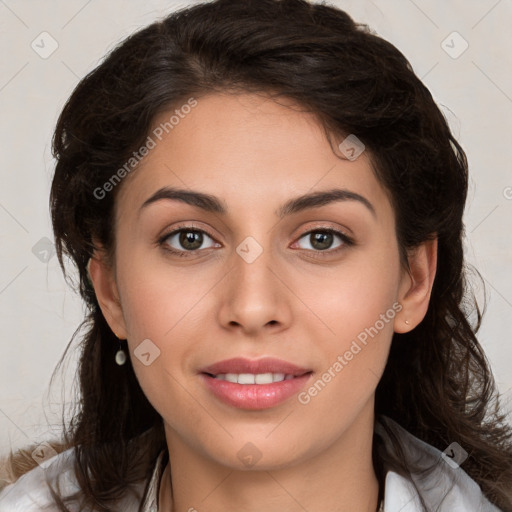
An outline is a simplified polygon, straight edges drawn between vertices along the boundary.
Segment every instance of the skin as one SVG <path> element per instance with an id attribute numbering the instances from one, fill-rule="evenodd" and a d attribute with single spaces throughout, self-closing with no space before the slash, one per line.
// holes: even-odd
<path id="1" fill-rule="evenodd" d="M 336 145 L 334 153 L 315 117 L 259 94 L 214 94 L 198 98 L 198 104 L 144 159 L 137 170 L 124 180 L 116 200 L 116 243 L 114 264 L 110 267 L 100 247 L 91 261 L 90 271 L 100 306 L 111 328 L 119 337 L 127 339 L 133 368 L 146 396 L 164 420 L 172 473 L 166 468 L 160 492 L 160 510 L 221 512 L 227 510 L 262 511 L 376 511 L 378 486 L 371 459 L 375 390 L 386 364 L 393 333 L 412 330 L 426 314 L 435 272 L 437 241 L 426 242 L 409 254 L 410 271 L 401 266 L 395 231 L 395 217 L 389 198 L 371 168 L 366 151 L 353 162 L 343 157 Z M 241 410 L 220 402 L 203 384 L 198 373 L 202 367 L 239 355 L 253 360 L 268 356 L 283 359 L 313 371 L 306 390 L 348 349 L 355 338 L 398 302 L 402 308 L 326 386 L 305 405 L 294 396 L 279 406 L 257 411 Z M 357 200 L 339 201 L 279 218 L 277 208 L 298 195 L 340 187 L 364 196 L 373 206 L 375 214 Z M 228 210 L 226 214 L 208 212 L 176 200 L 163 199 L 140 209 L 144 202 L 164 185 L 214 194 Z M 184 258 L 168 253 L 165 246 L 186 252 L 177 235 L 159 245 L 157 239 L 183 223 L 209 231 L 196 253 Z M 346 245 L 336 234 L 323 252 L 307 232 L 328 227 L 349 234 L 356 245 Z M 235 250 L 248 235 L 254 238 L 264 250 L 254 262 L 248 264 Z M 147 367 L 132 354 L 143 339 L 151 339 L 161 354 Z M 236 454 L 250 441 L 262 457 L 250 468 Z M 167 112 L 153 121 L 155 126 L 171 116 Z"/>

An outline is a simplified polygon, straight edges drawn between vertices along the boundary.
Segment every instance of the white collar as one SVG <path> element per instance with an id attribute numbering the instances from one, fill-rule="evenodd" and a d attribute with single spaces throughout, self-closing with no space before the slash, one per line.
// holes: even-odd
<path id="1" fill-rule="evenodd" d="M 480 488 L 460 466 L 450 465 L 441 451 L 414 436 L 394 421 L 387 417 L 381 416 L 375 430 L 384 440 L 387 450 L 394 451 L 389 438 L 381 423 L 385 422 L 400 440 L 406 460 L 411 464 L 416 463 L 420 469 L 434 468 L 422 477 L 417 473 L 407 478 L 389 469 L 386 475 L 384 497 L 384 512 L 422 512 L 419 495 L 423 498 L 428 511 L 433 510 L 437 512 L 500 512 L 498 508 L 491 504 L 483 494 Z"/>

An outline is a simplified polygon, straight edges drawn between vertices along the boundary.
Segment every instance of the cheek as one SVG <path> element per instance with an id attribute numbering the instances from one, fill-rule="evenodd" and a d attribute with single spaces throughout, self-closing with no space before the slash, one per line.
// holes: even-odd
<path id="1" fill-rule="evenodd" d="M 181 269 L 170 264 L 159 251 L 136 248 L 126 257 L 119 256 L 117 263 L 117 273 L 122 303 L 124 318 L 130 338 L 133 342 L 147 338 L 155 339 L 155 343 L 162 342 L 172 336 L 173 330 L 189 322 L 195 313 L 195 309 L 201 299 L 212 285 L 214 281 L 207 271 L 197 270 L 192 276 L 189 269 Z"/>
<path id="2" fill-rule="evenodd" d="M 338 266 L 323 273 L 298 279 L 298 294 L 315 318 L 315 325 L 323 332 L 319 337 L 329 346 L 342 349 L 345 344 L 374 326 L 388 336 L 393 330 L 393 319 L 399 307 L 396 302 L 398 295 L 400 272 L 398 253 L 390 249 L 387 253 L 380 253 L 378 258 L 373 256 L 370 251 L 360 252 Z"/>
<path id="3" fill-rule="evenodd" d="M 322 355 L 322 371 L 317 375 L 318 383 L 303 396 L 303 403 L 315 400 L 317 407 L 327 406 L 328 402 L 343 403 L 348 409 L 355 408 L 369 398 L 378 383 L 385 366 L 394 329 L 394 319 L 403 307 L 397 302 L 400 273 L 400 268 L 397 249 L 391 248 L 386 252 L 381 252 L 377 259 L 368 251 L 342 265 L 328 278 L 316 279 L 316 287 L 313 280 L 306 279 L 298 293 L 315 314 L 304 323 L 304 329 L 309 330 L 311 336 L 315 336 L 315 351 Z M 312 324 L 316 329 L 316 337 L 313 331 Z M 330 391 L 322 392 L 327 386 Z"/>
<path id="4" fill-rule="evenodd" d="M 315 337 L 315 351 L 321 355 L 322 366 L 309 384 L 297 397 L 299 403 L 311 418 L 323 417 L 325 434 L 328 438 L 328 432 L 335 436 L 341 426 L 350 425 L 371 400 L 385 367 L 393 334 L 393 325 L 394 319 L 401 309 L 401 305 L 396 301 L 392 286 L 382 286 L 369 293 L 364 281 L 372 277 L 369 273 L 356 282 L 359 286 L 347 284 L 344 288 L 327 287 L 322 293 L 321 297 L 324 301 L 323 320 L 329 326 L 324 335 Z"/>
<path id="5" fill-rule="evenodd" d="M 209 291 L 218 280 L 205 272 L 191 280 L 189 273 L 170 268 L 166 261 L 153 261 L 147 256 L 138 258 L 137 253 L 132 253 L 129 258 L 120 258 L 117 262 L 117 273 L 125 323 L 128 334 L 128 344 L 133 367 L 138 380 L 145 394 L 158 412 L 162 414 L 162 408 L 168 407 L 170 403 L 178 403 L 183 391 L 179 383 L 183 381 L 181 375 L 190 373 L 190 365 L 196 352 L 202 350 L 201 340 L 207 340 L 206 330 L 211 323 L 206 325 L 205 318 L 210 314 L 205 308 L 211 306 L 206 298 Z M 186 401 L 179 406 L 186 407 Z"/>

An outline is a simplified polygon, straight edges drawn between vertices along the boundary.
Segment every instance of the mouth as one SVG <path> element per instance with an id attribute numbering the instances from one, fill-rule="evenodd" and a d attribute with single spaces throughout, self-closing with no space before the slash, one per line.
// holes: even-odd
<path id="1" fill-rule="evenodd" d="M 312 375 L 313 371 L 282 360 L 271 358 L 266 358 L 258 360 L 250 360 L 242 358 L 236 358 L 219 362 L 201 370 L 200 375 L 209 391 L 217 398 L 224 403 L 237 408 L 254 410 L 271 408 L 279 405 L 301 390 Z"/>
<path id="2" fill-rule="evenodd" d="M 296 378 L 294 375 L 279 373 L 258 373 L 260 374 L 243 373 L 237 374 L 233 373 L 219 374 L 216 375 L 205 373 L 213 378 L 239 384 L 246 385 L 254 384 L 261 385 L 270 384 Z"/>

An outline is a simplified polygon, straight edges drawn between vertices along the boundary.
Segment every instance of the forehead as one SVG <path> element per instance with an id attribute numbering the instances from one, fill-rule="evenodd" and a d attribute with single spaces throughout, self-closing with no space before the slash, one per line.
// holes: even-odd
<path id="1" fill-rule="evenodd" d="M 266 95 L 245 93 L 241 94 L 213 94 L 197 98 L 195 107 L 182 109 L 178 106 L 157 116 L 148 135 L 152 140 L 152 148 L 123 184 L 117 202 L 141 205 L 147 197 L 160 188 L 171 185 L 198 190 L 225 198 L 225 203 L 242 207 L 254 203 L 271 207 L 270 198 L 275 198 L 279 205 L 289 197 L 320 189 L 340 187 L 372 197 L 374 202 L 386 201 L 386 196 L 371 167 L 370 159 L 365 152 L 354 161 L 349 161 L 337 147 L 342 137 L 331 146 L 323 128 L 316 117 L 288 99 L 280 98 L 276 101 Z"/>

